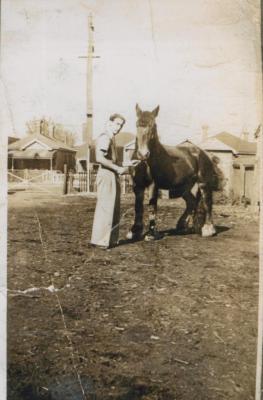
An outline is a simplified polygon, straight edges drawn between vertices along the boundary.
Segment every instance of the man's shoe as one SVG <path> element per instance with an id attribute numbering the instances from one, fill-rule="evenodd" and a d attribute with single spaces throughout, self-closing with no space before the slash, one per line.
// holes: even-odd
<path id="1" fill-rule="evenodd" d="M 106 250 L 110 248 L 107 246 L 99 245 L 91 243 L 90 242 L 90 246 L 96 248 L 97 248 L 101 249 Z"/>

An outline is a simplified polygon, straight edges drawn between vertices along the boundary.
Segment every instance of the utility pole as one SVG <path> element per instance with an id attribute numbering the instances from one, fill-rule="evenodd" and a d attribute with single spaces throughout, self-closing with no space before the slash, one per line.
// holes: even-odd
<path id="1" fill-rule="evenodd" d="M 94 28 L 92 19 L 92 15 L 91 13 L 88 17 L 88 42 L 87 65 L 87 105 L 86 103 L 87 111 L 87 140 L 92 138 L 93 132 L 93 64 L 94 42 Z"/>
<path id="2" fill-rule="evenodd" d="M 263 384 L 263 367 L 262 363 L 263 351 L 263 263 L 263 252 L 262 248 L 263 238 L 262 230 L 260 230 L 259 245 L 259 284 L 258 311 L 258 325 L 257 348 L 256 375 L 256 387 L 255 400 L 262 400 Z M 257 195 L 256 200 L 259 204 L 260 214 L 260 226 L 262 226 L 263 221 L 262 208 L 263 192 L 263 188 L 261 184 L 262 180 L 263 161 L 261 156 L 262 152 L 262 134 L 261 125 L 259 125 L 254 135 L 257 142 L 256 164 L 255 165 L 256 176 L 257 180 L 256 181 Z"/>
<path id="3" fill-rule="evenodd" d="M 93 58 L 100 58 L 94 55 L 94 27 L 91 12 L 88 17 L 88 45 L 87 56 L 81 56 L 78 58 L 86 58 L 87 60 L 86 94 L 86 151 L 87 185 L 87 192 L 91 191 L 90 190 L 90 151 L 89 142 L 92 138 L 93 134 Z"/>

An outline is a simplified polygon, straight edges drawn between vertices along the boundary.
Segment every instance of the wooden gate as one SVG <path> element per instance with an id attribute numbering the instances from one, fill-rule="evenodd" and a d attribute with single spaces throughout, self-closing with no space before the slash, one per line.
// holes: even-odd
<path id="1" fill-rule="evenodd" d="M 82 192 L 96 193 L 97 189 L 96 182 L 97 171 L 90 171 L 89 180 L 89 189 L 88 186 L 88 178 L 86 170 L 85 172 L 80 172 L 73 174 L 69 174 L 69 182 L 70 180 L 69 189 L 68 193 L 73 191 Z M 121 183 L 121 193 L 124 194 L 131 193 L 132 191 L 132 179 L 130 175 L 123 175 L 120 177 Z"/>
<path id="2" fill-rule="evenodd" d="M 96 192 L 97 188 L 96 187 L 96 173 L 92 171 L 89 174 L 89 181 L 88 178 L 88 174 L 85 170 L 84 172 L 80 172 L 73 174 L 72 173 L 72 178 L 71 178 L 71 174 L 69 174 L 69 179 L 73 179 L 72 180 L 72 189 L 78 192 L 92 192 L 90 193 Z"/>
<path id="3" fill-rule="evenodd" d="M 252 165 L 250 166 L 245 166 L 244 177 L 244 199 L 248 199 L 247 200 L 251 205 L 252 200 L 254 196 L 254 191 L 256 190 L 255 186 L 254 177 L 254 166 Z"/>
<path id="4" fill-rule="evenodd" d="M 255 185 L 255 165 L 247 165 L 234 163 L 233 168 L 232 185 L 233 195 L 233 201 L 248 204 L 252 204 L 255 198 L 257 189 Z"/>

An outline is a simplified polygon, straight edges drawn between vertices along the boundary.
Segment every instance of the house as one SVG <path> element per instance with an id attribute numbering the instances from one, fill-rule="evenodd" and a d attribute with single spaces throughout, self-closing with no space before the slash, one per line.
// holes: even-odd
<path id="1" fill-rule="evenodd" d="M 75 169 L 75 160 L 76 150 L 73 148 L 59 141 L 40 134 L 35 134 L 33 135 L 29 135 L 8 145 L 8 169 L 16 170 L 25 169 L 54 170 L 63 172 L 64 168 L 64 164 L 67 164 L 68 169 Z"/>
<path id="2" fill-rule="evenodd" d="M 224 174 L 226 180 L 225 193 L 227 196 L 231 196 L 236 200 L 246 199 L 249 203 L 254 200 L 256 180 L 255 170 L 257 147 L 257 143 L 248 141 L 240 138 L 227 132 L 222 132 L 211 137 L 208 137 L 201 141 L 198 145 L 209 153 L 217 156 L 220 161 L 219 166 Z"/>

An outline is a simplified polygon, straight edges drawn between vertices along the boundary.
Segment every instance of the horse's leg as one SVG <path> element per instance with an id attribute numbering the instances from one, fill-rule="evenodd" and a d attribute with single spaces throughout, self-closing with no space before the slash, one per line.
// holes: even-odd
<path id="1" fill-rule="evenodd" d="M 179 219 L 176 228 L 179 232 L 190 233 L 194 232 L 195 229 L 194 224 L 194 217 L 197 206 L 198 201 L 196 197 L 190 192 L 192 191 L 186 191 L 182 196 L 186 203 L 186 209 L 180 218 Z"/>
<path id="2" fill-rule="evenodd" d="M 205 219 L 204 224 L 201 229 L 201 233 L 203 237 L 207 237 L 215 235 L 216 233 L 212 218 L 212 189 L 207 184 L 203 183 L 199 183 L 199 189 L 200 189 L 202 205 L 204 209 L 205 215 Z"/>
<path id="3" fill-rule="evenodd" d="M 201 196 L 201 192 L 198 186 L 198 190 L 196 194 L 196 208 L 194 212 L 194 215 L 193 220 L 195 233 L 201 234 L 202 232 L 202 227 L 203 227 L 205 223 L 206 213 L 203 203 L 203 200 Z"/>
<path id="4" fill-rule="evenodd" d="M 148 241 L 158 239 L 159 237 L 158 231 L 156 229 L 156 217 L 157 211 L 158 191 L 158 187 L 154 184 L 156 183 L 152 183 L 149 187 L 149 206 L 148 204 L 149 212 L 149 229 L 144 239 Z"/>
<path id="5" fill-rule="evenodd" d="M 143 203 L 144 199 L 144 193 L 145 189 L 140 187 L 134 187 L 135 201 L 135 220 L 133 225 L 130 231 L 127 233 L 126 238 L 131 240 L 134 239 L 140 239 L 142 238 L 143 228 L 143 215 L 144 207 Z"/>

